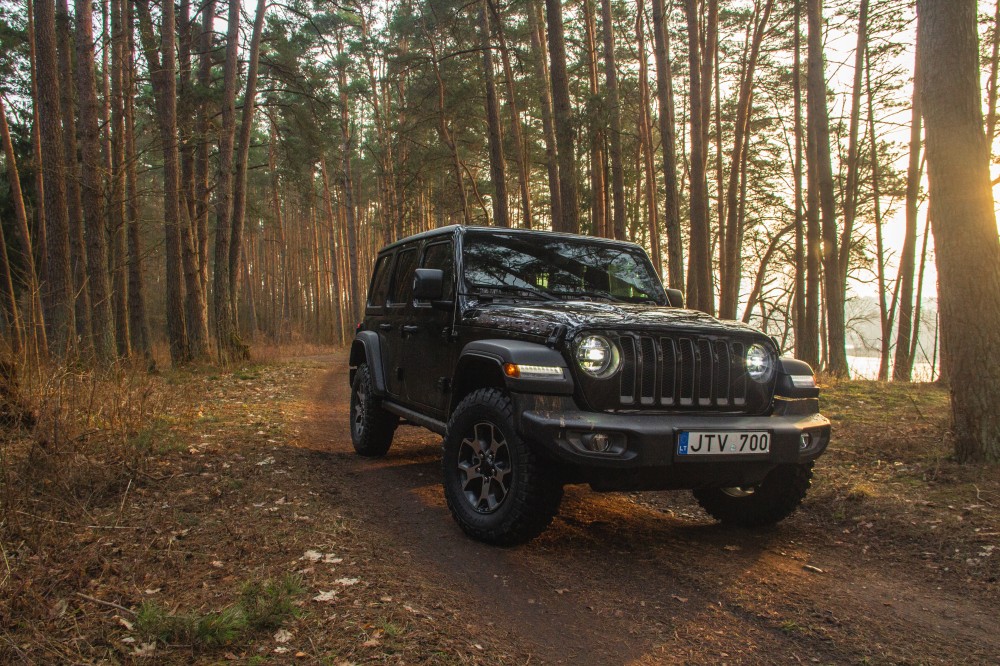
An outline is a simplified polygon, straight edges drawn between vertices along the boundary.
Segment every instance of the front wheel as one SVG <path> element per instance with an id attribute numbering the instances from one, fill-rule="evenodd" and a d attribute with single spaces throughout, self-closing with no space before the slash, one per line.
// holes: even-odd
<path id="1" fill-rule="evenodd" d="M 353 446 L 359 455 L 367 457 L 380 457 L 386 454 L 391 445 L 395 430 L 399 421 L 398 417 L 384 410 L 379 399 L 374 395 L 374 387 L 370 369 L 366 363 L 358 367 L 352 387 L 350 406 L 351 434 Z"/>
<path id="2" fill-rule="evenodd" d="M 694 496 L 703 509 L 715 519 L 727 524 L 752 528 L 775 524 L 793 513 L 804 498 L 811 484 L 813 462 L 801 464 L 789 464 L 777 466 L 757 486 L 699 489 L 693 491 Z"/>
<path id="3" fill-rule="evenodd" d="M 505 546 L 527 542 L 545 530 L 557 512 L 562 496 L 562 487 L 543 460 L 521 439 L 514 426 L 514 406 L 509 397 L 497 389 L 480 389 L 467 396 L 458 406 L 450 419 L 444 444 L 443 467 L 445 496 L 452 515 L 463 531 L 473 538 L 491 544 Z"/>

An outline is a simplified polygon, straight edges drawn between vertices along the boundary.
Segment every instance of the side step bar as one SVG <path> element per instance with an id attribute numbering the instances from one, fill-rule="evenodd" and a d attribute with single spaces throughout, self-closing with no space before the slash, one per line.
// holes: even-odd
<path id="1" fill-rule="evenodd" d="M 387 411 L 403 418 L 411 424 L 423 427 L 443 436 L 445 435 L 447 427 L 446 423 L 419 413 L 415 411 L 392 402 L 386 401 L 382 401 L 382 407 Z"/>

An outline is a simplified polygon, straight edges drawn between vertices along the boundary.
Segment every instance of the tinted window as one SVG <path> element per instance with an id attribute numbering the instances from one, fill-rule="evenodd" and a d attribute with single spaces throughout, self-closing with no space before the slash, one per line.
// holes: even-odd
<path id="1" fill-rule="evenodd" d="M 374 306 L 380 306 L 384 305 L 389 286 L 390 266 L 391 255 L 385 255 L 378 258 L 374 271 L 372 282 L 369 291 L 369 295 L 368 304 Z"/>
<path id="2" fill-rule="evenodd" d="M 448 300 L 452 298 L 454 282 L 454 253 L 450 242 L 438 243 L 427 246 L 424 252 L 422 267 L 426 268 L 439 269 L 443 271 L 443 299 Z"/>
<path id="3" fill-rule="evenodd" d="M 467 234 L 463 250 L 465 278 L 475 292 L 486 295 L 496 295 L 513 292 L 547 298 L 601 298 L 631 302 L 666 302 L 665 294 L 645 252 L 633 246 L 568 238 L 507 234 Z"/>
<path id="4" fill-rule="evenodd" d="M 393 277 L 390 302 L 394 304 L 406 303 L 411 299 L 413 275 L 414 271 L 417 267 L 417 253 L 415 248 L 402 251 L 397 256 L 396 266 Z"/>

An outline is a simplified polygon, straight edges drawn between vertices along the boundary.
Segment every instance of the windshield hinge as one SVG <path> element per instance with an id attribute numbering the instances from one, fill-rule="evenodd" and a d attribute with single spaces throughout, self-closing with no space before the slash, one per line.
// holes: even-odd
<path id="1" fill-rule="evenodd" d="M 555 326 L 555 327 L 550 335 L 547 339 L 545 344 L 549 347 L 554 349 L 561 343 L 567 332 L 567 326 L 560 324 Z"/>

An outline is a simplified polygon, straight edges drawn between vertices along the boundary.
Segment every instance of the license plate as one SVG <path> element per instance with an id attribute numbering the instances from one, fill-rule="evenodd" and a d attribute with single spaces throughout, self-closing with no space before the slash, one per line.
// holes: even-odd
<path id="1" fill-rule="evenodd" d="M 768 454 L 770 449 L 770 432 L 763 431 L 682 431 L 679 436 L 677 453 L 681 456 L 716 455 L 722 456 L 735 455 L 761 455 Z"/>

